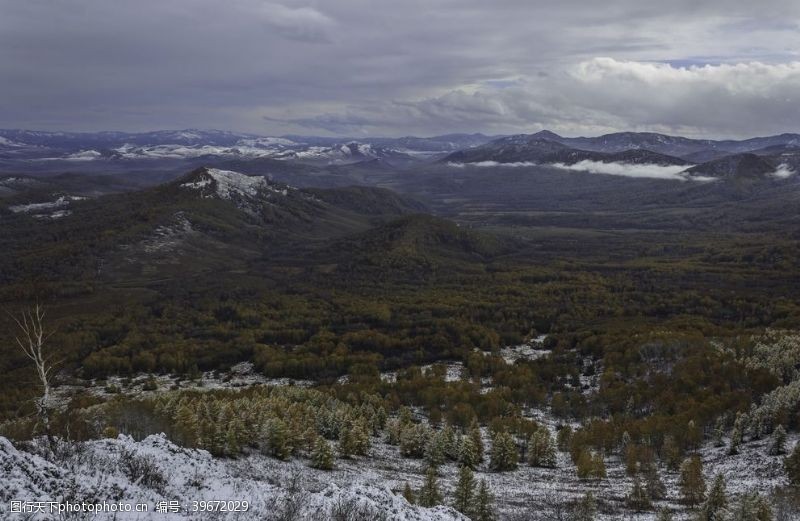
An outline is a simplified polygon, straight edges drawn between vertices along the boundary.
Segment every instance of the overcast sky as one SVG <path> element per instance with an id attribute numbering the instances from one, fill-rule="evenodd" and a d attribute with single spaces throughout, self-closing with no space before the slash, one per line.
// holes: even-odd
<path id="1" fill-rule="evenodd" d="M 515 133 L 549 129 L 568 135 L 590 135 L 619 130 L 648 130 L 697 136 L 736 137 L 800 131 L 800 5 L 799 1 L 681 0 L 664 1 L 624 0 L 589 1 L 487 0 L 0 0 L 0 127 L 57 130 L 143 130 L 189 128 L 213 128 L 269 134 L 364 135 L 429 135 L 452 132 Z"/>

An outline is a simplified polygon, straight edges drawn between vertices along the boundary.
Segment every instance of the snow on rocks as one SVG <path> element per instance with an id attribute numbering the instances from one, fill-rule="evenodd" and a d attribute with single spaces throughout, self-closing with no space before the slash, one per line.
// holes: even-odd
<path id="1" fill-rule="evenodd" d="M 204 198 L 216 197 L 226 200 L 232 200 L 244 204 L 259 197 L 270 197 L 274 195 L 287 196 L 290 187 L 279 187 L 270 182 L 267 178 L 259 176 L 250 176 L 236 172 L 211 168 L 207 168 L 201 173 L 193 178 L 193 180 L 179 185 L 183 188 L 199 190 Z M 206 189 L 211 186 L 211 190 Z"/>

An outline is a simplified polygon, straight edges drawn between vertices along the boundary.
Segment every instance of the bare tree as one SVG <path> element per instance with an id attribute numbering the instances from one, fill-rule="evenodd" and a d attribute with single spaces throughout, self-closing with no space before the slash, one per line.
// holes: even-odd
<path id="1" fill-rule="evenodd" d="M 52 443 L 52 435 L 50 425 L 51 395 L 51 377 L 55 366 L 50 357 L 45 352 L 45 344 L 53 333 L 45 330 L 44 322 L 46 313 L 44 307 L 37 303 L 33 308 L 25 309 L 18 316 L 8 313 L 18 327 L 18 333 L 15 337 L 15 341 L 27 357 L 33 361 L 43 393 L 41 397 L 36 401 L 38 416 L 42 423 L 48 439 Z"/>

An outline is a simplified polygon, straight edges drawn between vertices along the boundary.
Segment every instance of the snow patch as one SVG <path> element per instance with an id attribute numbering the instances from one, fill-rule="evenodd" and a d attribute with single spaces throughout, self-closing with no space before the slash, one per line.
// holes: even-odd
<path id="1" fill-rule="evenodd" d="M 55 219 L 69 215 L 70 212 L 65 210 L 71 202 L 85 199 L 84 197 L 74 196 L 59 196 L 56 200 L 47 202 L 23 204 L 10 206 L 9 210 L 15 213 L 38 214 L 34 217 L 43 218 L 49 217 Z M 51 210 L 60 210 L 46 214 L 42 214 Z"/>
<path id="2" fill-rule="evenodd" d="M 468 521 L 449 507 L 424 508 L 411 505 L 384 484 L 376 484 L 370 475 L 351 476 L 347 483 L 331 483 L 329 478 L 324 488 L 318 488 L 306 478 L 317 471 L 295 463 L 277 462 L 256 454 L 237 460 L 215 459 L 207 451 L 182 448 L 172 443 L 162 434 L 149 436 L 138 442 L 127 436 L 71 444 L 71 451 L 57 460 L 49 461 L 37 455 L 37 443 L 28 452 L 15 448 L 6 438 L 0 437 L 0 468 L 3 485 L 0 489 L 0 511 L 3 519 L 19 520 L 32 518 L 6 512 L 12 500 L 37 502 L 41 501 L 146 504 L 150 513 L 97 513 L 90 518 L 100 520 L 198 520 L 210 518 L 224 520 L 262 520 L 289 508 L 297 508 L 297 519 L 316 519 L 343 504 L 353 505 L 363 511 L 387 514 L 388 519 L 407 521 Z M 247 512 L 191 513 L 192 501 L 219 501 L 248 501 Z M 163 501 L 178 501 L 185 511 L 156 514 L 156 504 Z M 34 519 L 60 518 L 48 512 Z M 298 475 L 295 488 L 287 487 L 293 475 Z M 332 474 L 319 471 L 322 477 Z"/>

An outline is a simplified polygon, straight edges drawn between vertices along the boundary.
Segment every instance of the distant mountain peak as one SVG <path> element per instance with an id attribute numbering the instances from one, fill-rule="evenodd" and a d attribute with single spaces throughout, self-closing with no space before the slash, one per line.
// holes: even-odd
<path id="1" fill-rule="evenodd" d="M 531 137 L 535 138 L 548 139 L 556 140 L 563 139 L 560 135 L 548 130 L 543 130 L 538 132 L 531 135 Z"/>
<path id="2" fill-rule="evenodd" d="M 217 198 L 227 200 L 251 200 L 264 195 L 270 196 L 274 194 L 286 196 L 290 187 L 278 185 L 261 176 L 252 176 L 232 171 L 213 168 L 200 168 L 182 179 L 179 185 L 182 189 L 198 191 L 203 198 Z"/>
<path id="3" fill-rule="evenodd" d="M 755 154 L 749 153 L 742 153 L 728 156 L 698 165 L 687 170 L 687 173 L 694 175 L 703 175 L 726 179 L 763 179 L 773 175 L 776 171 L 776 167 L 763 158 Z"/>

